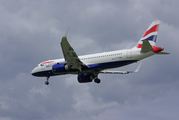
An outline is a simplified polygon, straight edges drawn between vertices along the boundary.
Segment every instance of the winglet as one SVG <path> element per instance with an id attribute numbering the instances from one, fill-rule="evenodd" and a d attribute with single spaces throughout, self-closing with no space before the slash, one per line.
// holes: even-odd
<path id="1" fill-rule="evenodd" d="M 62 37 L 67 37 L 68 32 L 70 28 L 71 27 L 69 27 L 66 32 L 64 36 Z"/>
<path id="2" fill-rule="evenodd" d="M 142 64 L 143 63 L 140 63 L 136 70 L 133 72 L 138 72 Z"/>
<path id="3" fill-rule="evenodd" d="M 129 73 L 133 73 L 138 72 L 142 64 L 141 62 L 138 67 L 137 67 L 135 71 L 126 71 Z"/>

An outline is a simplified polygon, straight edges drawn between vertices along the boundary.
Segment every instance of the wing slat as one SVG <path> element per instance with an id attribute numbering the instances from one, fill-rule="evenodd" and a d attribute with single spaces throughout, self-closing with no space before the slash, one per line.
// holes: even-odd
<path id="1" fill-rule="evenodd" d="M 61 44 L 62 51 L 64 56 L 64 58 L 67 64 L 72 65 L 71 68 L 72 69 L 79 69 L 81 71 L 82 66 L 87 66 L 81 61 L 80 60 L 78 57 L 78 56 L 74 50 L 69 43 L 67 39 L 67 34 L 69 29 L 68 29 L 65 35 L 66 36 L 63 36 L 60 44 Z"/>

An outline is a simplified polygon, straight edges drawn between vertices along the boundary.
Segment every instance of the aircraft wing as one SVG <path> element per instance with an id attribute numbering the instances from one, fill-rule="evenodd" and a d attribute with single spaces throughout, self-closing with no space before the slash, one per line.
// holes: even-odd
<path id="1" fill-rule="evenodd" d="M 127 74 L 131 73 L 138 72 L 140 68 L 142 63 L 141 62 L 135 71 L 110 71 L 106 70 L 100 71 L 100 73 L 109 74 Z"/>
<path id="2" fill-rule="evenodd" d="M 63 36 L 60 45 L 61 43 L 61 47 L 63 52 L 64 58 L 68 66 L 72 69 L 79 69 L 81 72 L 81 66 L 87 66 L 82 62 L 81 62 L 74 50 L 71 46 L 67 40 L 67 34 L 69 30 L 69 27 L 65 35 Z"/>

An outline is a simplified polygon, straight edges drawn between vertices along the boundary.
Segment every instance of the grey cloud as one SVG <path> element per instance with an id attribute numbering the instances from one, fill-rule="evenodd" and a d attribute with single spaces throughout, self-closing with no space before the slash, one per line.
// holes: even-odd
<path id="1" fill-rule="evenodd" d="M 14 120 L 35 119 L 39 120 L 58 119 L 74 120 L 85 119 L 89 120 L 122 119 L 154 119 L 161 120 L 170 118 L 177 119 L 179 115 L 174 111 L 178 111 L 178 103 L 177 105 L 178 95 L 178 61 L 179 59 L 177 50 L 178 46 L 178 16 L 177 18 L 178 9 L 177 5 L 178 1 L 174 0 L 169 2 L 164 0 L 154 1 L 155 0 L 147 1 L 138 0 L 134 1 L 102 1 L 98 0 L 92 1 L 61 1 L 57 0 L 33 1 L 35 0 L 27 1 L 22 0 L 12 1 L 6 1 L 0 0 L 0 67 L 1 74 L 0 83 L 0 119 Z M 162 56 L 156 55 L 141 61 L 143 63 L 140 71 L 136 74 L 124 75 L 100 75 L 102 82 L 98 85 L 94 83 L 84 84 L 77 83 L 76 75 L 71 75 L 51 77 L 49 86 L 45 86 L 44 82 L 46 78 L 38 78 L 31 76 L 30 72 L 38 63 L 46 60 L 59 58 L 63 57 L 59 43 L 61 38 L 65 33 L 68 27 L 71 27 L 68 36 L 68 40 L 79 55 L 133 47 L 138 41 L 144 32 L 153 20 L 161 20 L 157 42 L 157 46 L 165 47 L 165 51 L 172 53 L 166 56 Z M 139 63 L 117 69 L 124 70 L 134 70 Z"/>

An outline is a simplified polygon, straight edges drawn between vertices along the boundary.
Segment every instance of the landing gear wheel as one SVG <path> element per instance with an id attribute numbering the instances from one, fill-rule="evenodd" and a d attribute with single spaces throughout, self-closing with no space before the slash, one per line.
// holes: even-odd
<path id="1" fill-rule="evenodd" d="M 44 83 L 47 85 L 49 85 L 49 81 L 48 83 L 50 76 L 45 77 L 47 78 L 47 81 Z"/>
<path id="2" fill-rule="evenodd" d="M 47 81 L 44 83 L 47 85 L 49 85 L 49 82 Z"/>
<path id="3" fill-rule="evenodd" d="M 78 75 L 78 76 L 83 77 L 84 77 L 84 73 L 83 72 L 79 72 Z"/>
<path id="4" fill-rule="evenodd" d="M 94 82 L 99 84 L 101 81 L 100 79 L 96 78 L 95 77 Z"/>

